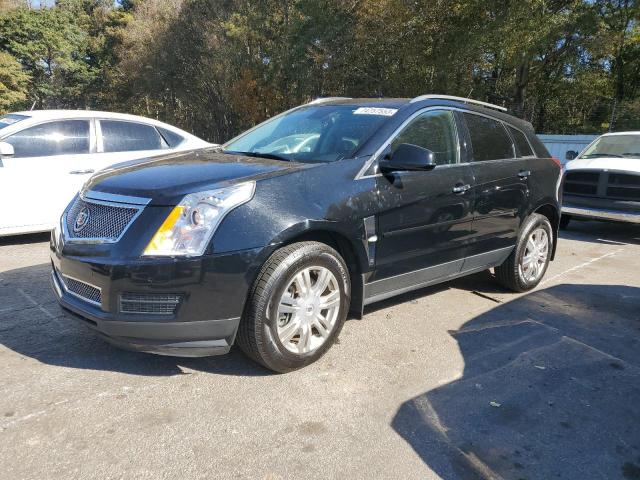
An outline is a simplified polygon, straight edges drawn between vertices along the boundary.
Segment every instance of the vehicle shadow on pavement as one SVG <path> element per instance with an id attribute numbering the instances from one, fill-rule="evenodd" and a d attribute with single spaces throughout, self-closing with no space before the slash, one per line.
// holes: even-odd
<path id="1" fill-rule="evenodd" d="M 236 349 L 224 356 L 201 358 L 179 358 L 125 351 L 112 346 L 100 338 L 91 330 L 69 316 L 58 306 L 49 284 L 50 264 L 41 264 L 0 273 L 0 343 L 19 354 L 33 358 L 45 364 L 74 368 L 112 371 L 136 375 L 165 376 L 184 374 L 183 368 L 221 375 L 256 376 L 270 375 L 274 373 L 251 361 Z"/>
<path id="2" fill-rule="evenodd" d="M 640 320 L 640 289 L 626 286 L 562 284 L 533 292 L 501 305 L 469 321 L 460 330 L 449 332 L 457 341 L 465 363 L 463 375 L 459 379 L 418 396 L 402 404 L 392 421 L 393 429 L 408 442 L 429 468 L 444 479 L 488 479 L 615 478 L 640 479 Z"/>

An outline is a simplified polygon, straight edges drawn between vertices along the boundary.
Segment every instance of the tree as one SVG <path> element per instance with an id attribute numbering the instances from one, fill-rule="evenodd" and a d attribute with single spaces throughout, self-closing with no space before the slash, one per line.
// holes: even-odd
<path id="1" fill-rule="evenodd" d="M 8 111 L 19 108 L 27 98 L 28 86 L 30 78 L 28 74 L 24 72 L 20 63 L 8 53 L 0 52 L 0 114 L 5 113 Z"/>

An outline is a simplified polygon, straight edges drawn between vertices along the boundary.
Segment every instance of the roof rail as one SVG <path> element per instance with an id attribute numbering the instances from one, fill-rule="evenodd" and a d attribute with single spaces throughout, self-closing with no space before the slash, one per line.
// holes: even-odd
<path id="1" fill-rule="evenodd" d="M 480 105 L 486 107 L 506 112 L 508 109 L 504 107 L 485 102 L 467 98 L 454 96 L 434 94 L 428 94 L 427 95 L 423 95 L 413 98 L 409 103 L 414 103 L 420 101 L 432 99 L 436 99 L 449 100 L 472 104 Z"/>
<path id="2" fill-rule="evenodd" d="M 324 103 L 337 100 L 349 100 L 353 97 L 321 97 L 313 100 L 308 103 L 307 105 L 321 104 Z"/>

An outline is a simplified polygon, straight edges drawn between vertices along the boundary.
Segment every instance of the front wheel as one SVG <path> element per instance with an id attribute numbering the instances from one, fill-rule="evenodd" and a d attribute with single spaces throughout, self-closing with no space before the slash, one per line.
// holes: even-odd
<path id="1" fill-rule="evenodd" d="M 300 242 L 279 249 L 266 261 L 255 282 L 241 321 L 237 339 L 239 345 L 248 356 L 271 370 L 283 373 L 303 367 L 319 359 L 334 343 L 346 319 L 350 298 L 350 283 L 348 270 L 343 259 L 333 248 L 318 242 Z"/>
<path id="2" fill-rule="evenodd" d="M 523 292 L 535 288 L 541 281 L 549 265 L 553 241 L 553 235 L 551 226 L 547 217 L 537 214 L 533 214 L 524 221 L 516 247 L 504 263 L 495 269 L 496 278 L 503 286 L 517 292 Z"/>

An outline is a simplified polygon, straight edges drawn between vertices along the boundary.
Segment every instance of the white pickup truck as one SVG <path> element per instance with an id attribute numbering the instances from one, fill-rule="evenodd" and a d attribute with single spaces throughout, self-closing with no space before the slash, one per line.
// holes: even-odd
<path id="1" fill-rule="evenodd" d="M 640 223 L 640 132 L 607 133 L 597 138 L 574 159 L 569 151 L 563 179 L 564 187 L 561 227 L 566 228 L 572 218 L 607 220 L 635 223 Z"/>

